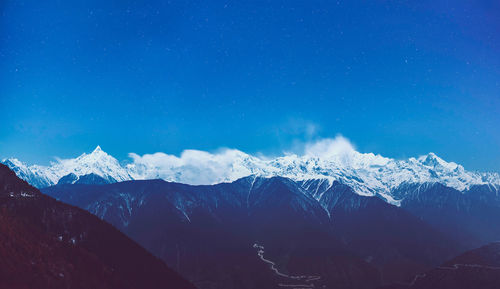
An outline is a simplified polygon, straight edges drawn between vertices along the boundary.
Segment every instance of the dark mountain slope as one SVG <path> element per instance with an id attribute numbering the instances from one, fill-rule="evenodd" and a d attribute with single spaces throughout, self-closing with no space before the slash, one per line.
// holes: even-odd
<path id="1" fill-rule="evenodd" d="M 425 273 L 418 275 L 411 279 L 406 283 L 384 287 L 384 289 L 495 289 L 500 288 L 500 243 L 496 242 L 464 253 L 446 262 L 442 265 Z"/>
<path id="2" fill-rule="evenodd" d="M 438 183 L 430 184 L 414 185 L 405 187 L 406 196 L 401 205 L 401 207 L 428 223 L 438 230 L 446 234 L 461 243 L 464 250 L 470 249 L 491 242 L 500 240 L 500 204 L 497 190 L 487 186 L 472 186 L 469 191 L 461 192 Z"/>
<path id="3" fill-rule="evenodd" d="M 66 242 L 62 242 L 48 236 L 35 227 L 19 221 L 14 218 L 3 208 L 0 213 L 0 288 L 130 288 L 108 267 L 87 251 Z"/>
<path id="4" fill-rule="evenodd" d="M 461 252 L 460 248 L 456 242 L 405 210 L 392 205 L 377 197 L 358 196 L 349 186 L 336 182 L 326 190 L 317 189 L 325 184 L 319 179 L 316 185 L 312 180 L 307 183 L 308 193 L 313 194 L 320 192 L 319 201 L 328 211 L 332 220 L 332 228 L 337 236 L 344 242 L 345 246 L 378 268 L 383 282 L 390 282 L 396 280 L 402 280 L 419 272 L 433 267 Z"/>
<path id="5" fill-rule="evenodd" d="M 43 191 L 57 198 L 85 209 L 110 222 L 166 262 L 170 266 L 201 288 L 231 288 L 238 284 L 239 288 L 254 288 L 259 285 L 277 284 L 276 278 L 268 277 L 269 266 L 257 257 L 255 245 L 264 247 L 265 258 L 272 261 L 284 274 L 293 275 L 324 276 L 315 285 L 335 286 L 335 288 L 373 288 L 384 282 L 403 280 L 419 272 L 432 268 L 460 252 L 455 242 L 403 209 L 390 205 L 376 197 L 364 197 L 354 193 L 350 187 L 336 182 L 330 187 L 320 180 L 317 184 L 296 182 L 280 177 L 270 178 L 248 177 L 233 182 L 207 186 L 193 186 L 167 182 L 159 180 L 125 182 L 99 186 L 67 185 L 48 188 Z"/>
<path id="6" fill-rule="evenodd" d="M 20 179 L 4 165 L 0 165 L 0 257 L 0 285 L 6 288 L 195 288 L 164 264 L 110 225 L 85 211 L 59 202 L 43 194 Z"/>
<path id="7" fill-rule="evenodd" d="M 279 288 L 279 284 L 293 285 L 294 278 L 287 278 L 273 271 L 269 264 L 260 258 L 258 246 L 263 246 L 265 259 L 272 261 L 283 275 L 307 276 L 320 275 L 321 279 L 301 284 L 342 288 L 369 288 L 380 281 L 377 270 L 354 254 L 344 248 L 341 242 L 332 234 L 328 214 L 317 201 L 307 195 L 293 181 L 278 177 L 269 179 L 250 177 L 233 182 L 209 186 L 192 186 L 155 180 L 149 181 L 133 181 L 101 186 L 57 186 L 43 190 L 56 197 L 86 209 L 118 226 L 124 232 L 163 260 L 201 288 Z"/>
<path id="8" fill-rule="evenodd" d="M 68 184 L 87 184 L 92 185 L 90 184 L 96 185 L 107 184 L 116 182 L 117 181 L 110 177 L 106 179 L 98 175 L 93 173 L 85 175 L 83 175 L 79 177 L 72 173 L 68 174 L 69 175 L 64 176 L 60 179 L 59 180 L 57 184 L 59 185 Z"/>

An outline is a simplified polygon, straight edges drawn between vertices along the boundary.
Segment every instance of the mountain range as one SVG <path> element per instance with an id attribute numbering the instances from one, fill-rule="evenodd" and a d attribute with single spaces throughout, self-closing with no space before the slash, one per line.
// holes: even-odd
<path id="1" fill-rule="evenodd" d="M 360 153 L 349 147 L 338 151 L 317 153 L 318 149 L 310 149 L 301 156 L 292 154 L 270 159 L 259 158 L 236 150 L 227 150 L 214 154 L 192 150 L 187 150 L 179 157 L 159 153 L 141 156 L 131 154 L 133 162 L 122 164 L 97 146 L 95 150 L 89 154 L 83 154 L 74 159 L 57 160 L 49 166 L 28 165 L 15 158 L 3 159 L 2 162 L 14 171 L 21 178 L 39 189 L 60 183 L 110 183 L 128 180 L 161 179 L 168 181 L 190 184 L 212 184 L 234 181 L 245 176 L 254 175 L 265 177 L 279 176 L 298 181 L 322 179 L 330 186 L 336 181 L 349 186 L 359 195 L 380 197 L 391 204 L 400 205 L 405 196 L 405 187 L 412 184 L 438 183 L 465 193 L 477 186 L 487 185 L 496 192 L 500 191 L 500 177 L 499 173 L 474 172 L 465 170 L 461 165 L 445 161 L 433 153 L 406 160 L 397 160 L 370 153 Z M 317 144 L 321 147 L 329 144 Z"/>

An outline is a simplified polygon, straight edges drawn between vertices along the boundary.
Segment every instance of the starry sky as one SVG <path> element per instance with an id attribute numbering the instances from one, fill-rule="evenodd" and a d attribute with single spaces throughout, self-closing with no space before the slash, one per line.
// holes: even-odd
<path id="1" fill-rule="evenodd" d="M 470 170 L 500 171 L 500 12 L 500 1 L 314 1 L 216 1 L 132 1 L 2 0 L 0 6 L 0 158 L 14 156 L 30 163 L 46 164 L 55 157 L 73 157 L 98 145 L 119 159 L 125 159 L 130 151 L 140 154 L 158 152 L 177 154 L 185 149 L 216 150 L 222 147 L 236 148 L 246 152 L 273 155 L 292 149 L 295 144 L 342 135 L 349 139 L 360 152 L 372 152 L 395 158 L 404 158 L 434 152 L 446 160 L 460 163 Z"/>

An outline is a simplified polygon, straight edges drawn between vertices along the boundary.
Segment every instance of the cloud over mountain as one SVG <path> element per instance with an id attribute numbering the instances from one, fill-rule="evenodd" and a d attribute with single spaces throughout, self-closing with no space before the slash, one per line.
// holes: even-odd
<path id="1" fill-rule="evenodd" d="M 484 173 L 468 171 L 458 164 L 444 160 L 432 153 L 422 156 L 405 160 L 392 159 L 370 153 L 359 153 L 348 139 L 340 135 L 335 138 L 320 139 L 302 144 L 302 149 L 294 153 L 285 153 L 281 156 L 275 157 L 251 155 L 236 149 L 223 148 L 213 152 L 194 150 L 185 150 L 178 156 L 161 152 L 141 155 L 129 153 L 129 162 L 121 163 L 98 147 L 90 154 L 84 154 L 74 159 L 59 160 L 50 166 L 27 165 L 16 159 L 8 159 L 2 160 L 22 178 L 38 187 L 45 187 L 56 184 L 65 176 L 65 182 L 78 182 L 80 178 L 92 174 L 92 176 L 84 178 L 86 182 L 101 176 L 100 181 L 111 182 L 138 179 L 156 179 L 197 185 L 230 182 L 249 175 L 257 175 L 265 177 L 280 176 L 295 180 L 326 179 L 331 183 L 336 180 L 353 188 L 356 193 L 369 196 L 378 195 L 394 204 L 399 204 L 400 199 L 391 193 L 401 185 L 409 183 L 440 183 L 461 191 L 467 190 L 473 185 L 487 184 L 500 189 L 500 176 L 496 173 Z"/>

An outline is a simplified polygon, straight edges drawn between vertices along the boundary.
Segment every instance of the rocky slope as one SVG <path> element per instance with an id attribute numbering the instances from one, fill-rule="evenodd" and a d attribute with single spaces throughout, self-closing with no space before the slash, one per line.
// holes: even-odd
<path id="1" fill-rule="evenodd" d="M 175 288 L 195 288 L 163 263 L 113 227 L 87 212 L 78 208 L 62 203 L 42 194 L 17 176 L 5 166 L 0 164 L 0 288 Z"/>

